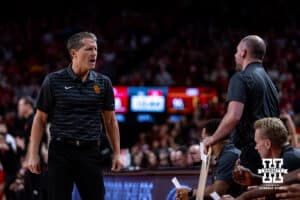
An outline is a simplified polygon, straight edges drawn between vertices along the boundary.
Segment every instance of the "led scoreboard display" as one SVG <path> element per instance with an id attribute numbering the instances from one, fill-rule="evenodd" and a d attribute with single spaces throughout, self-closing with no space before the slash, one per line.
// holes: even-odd
<path id="1" fill-rule="evenodd" d="M 128 87 L 120 87 L 116 86 L 118 87 L 113 87 L 115 102 L 115 111 L 116 113 L 125 114 L 128 112 Z"/>
<path id="2" fill-rule="evenodd" d="M 149 112 L 158 113 L 165 112 L 166 102 L 165 104 L 166 99 L 167 89 L 166 87 L 129 87 L 128 90 L 130 101 L 130 111 L 133 112 Z"/>
<path id="3" fill-rule="evenodd" d="M 199 88 L 190 88 L 182 87 L 179 87 L 175 88 L 170 88 L 168 89 L 167 102 L 167 112 L 171 114 L 177 113 L 184 114 L 191 113 L 197 107 L 199 94 Z"/>
<path id="4" fill-rule="evenodd" d="M 125 121 L 127 115 L 134 116 L 133 114 L 137 114 L 138 121 L 154 121 L 147 118 L 151 118 L 157 114 L 163 113 L 168 114 L 189 114 L 193 112 L 199 106 L 206 107 L 211 102 L 217 103 L 218 101 L 217 91 L 213 88 L 205 87 L 136 87 L 118 86 L 113 87 L 115 100 L 115 111 L 118 115 L 120 117 L 119 121 Z"/>

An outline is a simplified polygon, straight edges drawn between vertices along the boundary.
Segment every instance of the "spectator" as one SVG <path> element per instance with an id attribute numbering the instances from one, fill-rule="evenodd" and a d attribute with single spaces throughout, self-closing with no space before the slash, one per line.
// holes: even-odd
<path id="1" fill-rule="evenodd" d="M 10 189 L 11 184 L 15 181 L 17 174 L 17 173 L 21 166 L 19 157 L 17 154 L 17 150 L 15 141 L 13 137 L 9 134 L 6 126 L 4 123 L 0 123 L 0 160 L 2 164 L 5 176 L 5 181 L 4 192 L 7 199 L 14 199 L 15 197 L 15 192 Z"/>
<path id="2" fill-rule="evenodd" d="M 214 179 L 212 184 L 206 186 L 204 195 L 208 198 L 212 192 L 216 191 L 220 195 L 226 194 L 230 194 L 233 196 L 237 196 L 240 192 L 240 187 L 233 181 L 232 176 L 232 171 L 234 168 L 234 164 L 239 157 L 240 153 L 238 149 L 233 146 L 228 137 L 221 140 L 212 146 L 212 155 L 218 159 L 214 167 L 213 165 L 213 175 Z M 202 137 L 205 138 L 212 135 L 218 127 L 221 121 L 220 119 L 212 119 L 207 122 L 203 128 Z M 195 198 L 197 191 L 194 189 L 189 192 L 185 192 L 190 189 L 180 189 L 176 191 L 176 196 L 178 200 L 183 199 L 187 199 L 187 195 Z"/>
<path id="3" fill-rule="evenodd" d="M 196 144 L 192 145 L 191 145 L 188 150 L 188 154 L 190 155 L 192 162 L 192 166 L 200 166 L 201 164 L 200 149 L 200 145 Z"/>
<path id="4" fill-rule="evenodd" d="M 299 168 L 300 168 L 300 150 L 292 147 L 287 142 L 287 136 L 288 132 L 283 123 L 279 118 L 262 118 L 264 119 L 257 120 L 254 125 L 255 129 L 255 136 L 256 148 L 262 158 L 269 158 L 273 159 L 278 158 L 283 158 L 283 163 L 282 168 L 287 169 L 289 173 Z M 237 164 L 233 173 L 233 177 L 236 182 L 242 185 L 260 185 L 262 182 L 262 177 L 253 173 L 248 169 L 241 166 L 237 163 Z"/>

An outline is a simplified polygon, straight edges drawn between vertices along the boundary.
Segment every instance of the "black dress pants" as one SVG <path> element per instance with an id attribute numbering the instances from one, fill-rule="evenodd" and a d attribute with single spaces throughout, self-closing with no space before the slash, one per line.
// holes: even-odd
<path id="1" fill-rule="evenodd" d="M 99 144 L 93 143 L 86 145 L 76 145 L 53 139 L 50 143 L 49 149 L 48 166 L 48 200 L 71 200 L 73 185 L 75 183 L 77 187 L 80 194 L 82 200 L 104 200 L 104 196 L 105 192 L 103 180 L 102 169 L 101 165 L 102 163 Z"/>
<path id="2" fill-rule="evenodd" d="M 42 198 L 40 198 L 41 194 L 41 187 L 42 175 L 40 174 L 34 174 L 29 171 L 26 171 L 25 176 L 25 193 L 26 199 L 35 200 L 42 200 Z M 43 171 L 42 173 L 44 173 Z"/>

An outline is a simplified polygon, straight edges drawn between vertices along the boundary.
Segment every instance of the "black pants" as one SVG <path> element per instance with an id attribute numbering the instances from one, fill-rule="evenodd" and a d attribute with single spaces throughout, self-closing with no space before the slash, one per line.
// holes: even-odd
<path id="1" fill-rule="evenodd" d="M 76 146 L 71 144 L 67 144 L 62 141 L 51 140 L 49 149 L 48 166 L 48 192 L 49 196 L 48 200 L 71 200 L 71 195 L 74 183 L 76 184 L 82 200 L 103 200 L 105 191 L 104 187 L 101 164 L 101 157 L 99 145 L 94 144 L 92 145 Z"/>
<path id="2" fill-rule="evenodd" d="M 25 176 L 25 199 L 36 200 L 45 200 L 48 198 L 43 194 L 47 191 L 42 187 L 44 185 L 43 181 L 45 181 L 44 176 L 45 178 L 45 171 L 42 171 L 42 174 L 34 174 L 29 171 L 26 171 Z"/>

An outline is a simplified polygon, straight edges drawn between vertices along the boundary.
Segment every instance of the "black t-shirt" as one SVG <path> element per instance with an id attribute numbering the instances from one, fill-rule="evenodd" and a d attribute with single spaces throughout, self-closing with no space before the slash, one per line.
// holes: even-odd
<path id="1" fill-rule="evenodd" d="M 290 172 L 292 171 L 300 168 L 300 149 L 293 148 L 291 145 L 285 145 L 282 149 L 281 156 L 279 157 L 283 158 L 283 168 L 288 170 L 288 172 Z"/>
<path id="2" fill-rule="evenodd" d="M 49 74 L 45 79 L 41 88 L 37 103 L 37 109 L 38 109 L 48 114 L 51 125 L 50 128 L 51 137 L 73 138 L 83 140 L 96 140 L 101 138 L 101 134 L 105 131 L 102 123 L 101 112 L 104 110 L 114 110 L 114 95 L 112 85 L 110 79 L 107 77 L 94 71 L 90 71 L 86 80 L 83 83 L 80 78 L 75 75 L 70 65 L 69 67 L 62 70 Z"/>
<path id="3" fill-rule="evenodd" d="M 262 64 L 258 62 L 254 62 L 249 64 L 243 71 L 237 72 L 231 77 L 228 89 L 227 98 L 227 102 L 234 101 L 240 102 L 244 104 L 244 108 L 242 116 L 232 135 L 233 143 L 239 148 L 246 146 L 249 144 L 254 144 L 254 122 L 259 119 L 267 117 L 279 117 L 280 112 L 279 107 L 278 93 L 276 88 L 267 74 Z"/>
<path id="4" fill-rule="evenodd" d="M 229 194 L 234 197 L 238 196 L 240 191 L 240 186 L 233 181 L 232 174 L 233 169 L 234 171 L 235 164 L 241 153 L 232 143 L 227 143 L 229 144 L 225 144 L 217 160 L 216 167 L 215 165 L 213 175 L 214 181 L 219 180 L 225 181 L 229 186 L 228 190 L 227 190 L 226 194 Z"/>

